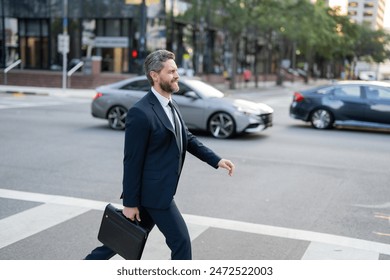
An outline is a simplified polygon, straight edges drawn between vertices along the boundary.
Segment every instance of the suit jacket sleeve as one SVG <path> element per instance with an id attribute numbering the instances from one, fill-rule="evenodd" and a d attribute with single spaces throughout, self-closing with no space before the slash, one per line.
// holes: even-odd
<path id="1" fill-rule="evenodd" d="M 207 147 L 202 143 L 186 128 L 187 136 L 187 151 L 208 164 L 217 169 L 218 168 L 218 164 L 221 159 L 218 155 L 214 153 L 211 149 Z"/>
<path id="2" fill-rule="evenodd" d="M 150 124 L 144 112 L 138 108 L 134 107 L 129 110 L 126 118 L 125 141 L 124 145 L 123 174 L 123 205 L 127 207 L 136 207 L 140 206 L 140 197 L 143 169 L 145 156 L 149 135 L 149 128 Z"/>

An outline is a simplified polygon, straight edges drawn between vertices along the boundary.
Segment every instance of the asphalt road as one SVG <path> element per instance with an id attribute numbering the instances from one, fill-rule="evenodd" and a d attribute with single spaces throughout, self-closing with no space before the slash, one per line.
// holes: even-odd
<path id="1" fill-rule="evenodd" d="M 193 259 L 264 259 L 273 260 L 288 259 L 390 259 L 390 169 L 390 132 L 340 128 L 328 131 L 313 130 L 308 125 L 287 116 L 293 88 L 271 88 L 247 90 L 243 93 L 233 93 L 237 97 L 266 103 L 275 109 L 274 126 L 256 135 L 246 135 L 228 140 L 217 140 L 203 133 L 196 133 L 202 142 L 224 157 L 233 160 L 236 165 L 236 173 L 230 178 L 224 170 L 215 170 L 188 154 L 175 200 L 187 221 L 193 241 Z M 96 238 L 104 206 L 108 202 L 120 205 L 124 132 L 111 131 L 105 121 L 92 118 L 90 114 L 90 100 L 86 98 L 0 94 L 0 259 L 42 259 L 81 259 L 92 249 L 100 244 Z M 169 252 L 160 233 L 154 229 L 145 248 L 144 259 L 169 259 Z"/>

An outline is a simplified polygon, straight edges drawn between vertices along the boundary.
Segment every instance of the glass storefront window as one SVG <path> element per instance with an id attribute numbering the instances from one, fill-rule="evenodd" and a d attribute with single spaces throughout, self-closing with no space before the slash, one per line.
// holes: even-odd
<path id="1" fill-rule="evenodd" d="M 48 29 L 48 20 L 40 19 L 20 19 L 19 22 L 20 53 L 20 57 L 24 66 L 24 67 L 34 69 L 47 69 L 49 66 Z"/>
<path id="2" fill-rule="evenodd" d="M 116 19 L 108 19 L 110 20 L 106 20 L 105 25 L 105 35 L 108 36 L 113 36 L 111 37 L 119 36 L 121 35 L 120 20 Z"/>
<path id="3" fill-rule="evenodd" d="M 40 21 L 38 20 L 29 20 L 26 30 L 26 36 L 38 36 L 38 38 L 41 34 L 40 27 Z"/>
<path id="4" fill-rule="evenodd" d="M 102 64 L 101 68 L 103 72 L 114 72 L 116 73 L 129 72 L 129 48 L 130 43 L 129 36 L 130 36 L 129 31 L 131 28 L 131 20 L 127 19 L 96 19 L 92 20 L 82 20 L 82 47 L 84 56 L 89 57 L 94 56 L 98 56 L 102 57 Z"/>
<path id="5" fill-rule="evenodd" d="M 177 54 L 178 63 L 182 66 L 185 61 L 186 67 L 190 63 L 197 43 L 198 38 L 190 25 L 173 20 L 172 26 L 167 25 L 167 14 L 172 12 L 175 17 L 181 15 L 191 6 L 190 1 L 182 0 L 147 0 L 147 10 L 140 9 L 140 5 L 132 5 L 123 0 L 68 0 L 68 33 L 70 37 L 70 46 L 68 56 L 68 62 L 74 59 L 82 59 L 86 57 L 97 56 L 102 57 L 102 70 L 111 72 L 138 73 L 142 66 L 143 60 L 148 53 L 154 50 L 169 47 Z M 63 0 L 0 0 L 5 5 L 5 15 L 7 19 L 14 18 L 15 30 L 11 32 L 15 39 L 12 44 L 4 43 L 5 38 L 1 38 L 0 55 L 2 64 L 20 57 L 23 61 L 23 66 L 28 69 L 46 69 L 59 70 L 62 66 L 62 54 L 58 52 L 58 35 L 63 33 Z M 3 54 L 7 52 L 7 61 Z M 97 37 L 100 44 L 95 44 Z M 145 14 L 140 15 L 143 10 Z"/>

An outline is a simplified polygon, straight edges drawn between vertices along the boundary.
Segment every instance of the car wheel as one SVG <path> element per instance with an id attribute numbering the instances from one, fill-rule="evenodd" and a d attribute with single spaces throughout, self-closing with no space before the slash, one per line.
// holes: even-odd
<path id="1" fill-rule="evenodd" d="M 127 112 L 128 111 L 125 107 L 121 106 L 113 106 L 109 111 L 107 117 L 109 124 L 109 125 L 112 129 L 119 130 L 123 130 L 125 127 L 125 123 Z"/>
<path id="2" fill-rule="evenodd" d="M 324 109 L 317 109 L 311 114 L 310 121 L 313 127 L 317 129 L 327 129 L 332 127 L 333 123 L 333 117 L 331 113 L 328 110 Z"/>
<path id="3" fill-rule="evenodd" d="M 232 117 L 228 113 L 222 112 L 220 112 L 215 114 L 210 117 L 208 125 L 209 131 L 215 138 L 229 138 L 234 136 L 235 132 L 235 123 Z"/>

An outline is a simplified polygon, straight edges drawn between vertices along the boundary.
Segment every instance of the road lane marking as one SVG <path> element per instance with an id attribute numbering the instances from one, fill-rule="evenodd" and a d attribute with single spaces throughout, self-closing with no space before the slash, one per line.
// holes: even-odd
<path id="1" fill-rule="evenodd" d="M 182 214 L 187 223 L 199 226 L 201 226 L 199 235 L 207 228 L 211 227 L 228 230 L 244 232 L 283 238 L 335 245 L 342 247 L 346 247 L 364 251 L 374 252 L 378 254 L 383 254 L 390 255 L 390 245 L 382 243 L 328 234 L 309 231 L 251 223 L 231 220 L 186 214 Z M 78 198 L 19 191 L 4 189 L 0 189 L 0 197 L 14 199 L 30 201 L 75 207 L 97 210 L 104 210 L 107 202 L 84 199 Z M 112 204 L 121 209 L 122 206 L 118 204 Z"/>
<path id="2" fill-rule="evenodd" d="M 237 221 L 191 215 L 185 215 L 187 222 L 212 227 L 224 229 L 271 236 L 291 239 L 298 240 L 331 244 L 363 250 L 377 252 L 377 253 L 390 255 L 390 245 L 388 244 L 381 243 L 335 235 L 302 230 L 293 229 L 273 226 L 250 223 Z"/>
<path id="3" fill-rule="evenodd" d="M 390 237 L 390 233 L 386 233 L 376 232 L 372 232 L 377 235 L 382 236 Z"/>
<path id="4" fill-rule="evenodd" d="M 107 202 L 97 201 L 85 199 L 70 197 L 54 195 L 45 194 L 29 192 L 11 190 L 7 189 L 0 189 L 0 197 L 12 199 L 29 201 L 43 203 L 61 204 L 63 205 L 88 208 L 95 210 L 103 210 L 107 204 Z M 120 205 L 116 205 L 117 207 L 121 207 Z"/>
<path id="5" fill-rule="evenodd" d="M 354 206 L 363 208 L 378 209 L 386 209 L 390 208 L 390 202 L 388 202 L 386 203 L 374 205 L 360 204 L 355 204 Z"/>
<path id="6" fill-rule="evenodd" d="M 379 253 L 371 251 L 361 250 L 353 248 L 340 246 L 332 244 L 327 244 L 316 242 L 311 242 L 305 253 L 302 258 L 302 260 L 330 260 L 328 259 L 335 260 L 379 260 Z"/>
<path id="7" fill-rule="evenodd" d="M 374 217 L 376 218 L 388 220 L 390 223 L 390 215 L 381 213 L 375 213 L 375 216 Z"/>
<path id="8" fill-rule="evenodd" d="M 0 249 L 18 241 L 40 232 L 44 230 L 59 224 L 81 214 L 88 212 L 90 209 L 86 208 L 57 204 L 46 203 L 41 205 L 5 218 L 0 220 Z"/>

